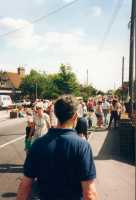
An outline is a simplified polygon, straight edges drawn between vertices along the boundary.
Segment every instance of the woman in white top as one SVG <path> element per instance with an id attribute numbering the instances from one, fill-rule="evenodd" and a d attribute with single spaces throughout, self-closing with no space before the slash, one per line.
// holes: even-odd
<path id="1" fill-rule="evenodd" d="M 50 127 L 50 119 L 48 115 L 49 114 L 47 114 L 43 112 L 43 108 L 39 106 L 37 107 L 36 108 L 36 113 L 34 115 L 35 133 L 34 131 L 33 141 L 38 138 L 47 133 L 47 132 Z"/>

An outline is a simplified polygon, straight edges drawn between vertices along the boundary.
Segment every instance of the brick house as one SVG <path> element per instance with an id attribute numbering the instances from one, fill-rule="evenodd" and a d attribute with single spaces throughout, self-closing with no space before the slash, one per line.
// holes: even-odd
<path id="1" fill-rule="evenodd" d="M 18 73 L 10 72 L 0 72 L 0 94 L 9 94 L 13 96 L 13 95 L 17 93 L 21 93 L 21 91 L 19 91 L 19 87 L 23 78 L 25 77 L 25 69 L 22 67 L 18 67 L 17 72 Z"/>

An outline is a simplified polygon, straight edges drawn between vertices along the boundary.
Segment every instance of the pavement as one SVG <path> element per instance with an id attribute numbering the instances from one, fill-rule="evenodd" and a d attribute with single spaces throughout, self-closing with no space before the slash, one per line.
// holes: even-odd
<path id="1" fill-rule="evenodd" d="M 119 158 L 118 139 L 118 133 L 115 131 L 111 131 L 109 132 L 104 130 L 102 131 L 91 132 L 93 133 L 89 136 L 89 141 L 92 147 L 93 152 L 96 166 L 97 174 L 96 185 L 98 193 L 99 200 L 135 200 L 135 168 L 134 166 L 123 161 Z M 15 200 L 18 186 L 20 182 L 22 175 L 23 167 L 23 163 L 25 158 L 24 143 L 26 120 L 24 119 L 6 119 L 6 121 L 0 122 L 0 200 Z"/>
<path id="2" fill-rule="evenodd" d="M 125 162 L 120 158 L 119 147 L 119 138 L 118 131 L 113 130 L 111 131 L 101 131 L 93 132 L 89 139 L 92 149 L 95 161 L 97 173 L 96 185 L 98 193 L 99 199 L 102 200 L 134 200 L 135 198 L 135 167 L 129 163 Z"/>

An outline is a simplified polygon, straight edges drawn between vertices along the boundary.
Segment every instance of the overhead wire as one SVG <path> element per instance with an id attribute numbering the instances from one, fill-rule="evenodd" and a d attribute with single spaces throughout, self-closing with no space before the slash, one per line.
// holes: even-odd
<path id="1" fill-rule="evenodd" d="M 56 14 L 57 13 L 58 13 L 64 9 L 69 7 L 79 1 L 81 0 L 74 0 L 71 2 L 67 3 L 64 5 L 60 7 L 55 9 L 47 14 L 40 17 L 34 20 L 30 20 L 31 24 L 34 24 L 39 22 L 47 18 Z M 7 32 L 0 35 L 0 37 L 3 37 L 7 36 L 11 34 L 13 34 L 19 31 L 24 29 L 28 26 L 30 26 L 30 24 L 23 26 L 12 30 Z"/>
<path id="2" fill-rule="evenodd" d="M 124 1 L 125 0 L 119 0 L 111 17 L 106 30 L 98 48 L 98 52 L 101 52 L 103 50 L 104 46 L 109 34 L 110 34 L 111 29 L 117 17 L 119 12 L 123 5 Z"/>
<path id="3" fill-rule="evenodd" d="M 51 16 L 55 15 L 55 14 L 60 12 L 62 10 L 68 7 L 69 7 L 79 1 L 81 0 L 73 0 L 73 1 L 66 4 L 52 11 L 47 14 L 40 17 L 34 20 L 30 20 L 31 24 L 26 25 L 15 29 L 7 32 L 0 35 L 0 38 L 3 37 L 7 36 L 11 34 L 13 34 L 19 31 L 24 29 L 32 24 L 38 23 L 39 22 Z M 123 4 L 124 0 L 119 0 L 112 15 L 110 20 L 108 24 L 108 26 L 104 34 L 102 41 L 101 40 L 100 44 L 98 48 L 98 51 L 101 52 L 105 44 L 107 38 L 111 30 L 112 26 L 113 25 L 116 18 Z"/>

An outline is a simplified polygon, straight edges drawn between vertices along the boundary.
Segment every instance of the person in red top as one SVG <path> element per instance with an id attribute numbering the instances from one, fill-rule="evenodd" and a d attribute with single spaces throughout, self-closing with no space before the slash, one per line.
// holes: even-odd
<path id="1" fill-rule="evenodd" d="M 89 99 L 87 103 L 87 108 L 89 112 L 94 112 L 95 100 L 94 102 L 93 98 L 89 98 Z"/>

